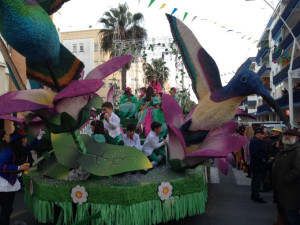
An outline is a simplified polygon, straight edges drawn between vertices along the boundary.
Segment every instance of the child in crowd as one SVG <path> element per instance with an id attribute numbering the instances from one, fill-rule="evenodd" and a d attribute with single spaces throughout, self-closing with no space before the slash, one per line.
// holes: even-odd
<path id="1" fill-rule="evenodd" d="M 102 106 L 103 112 L 104 114 L 102 115 L 104 119 L 103 124 L 104 122 L 104 128 L 107 130 L 108 134 L 108 136 L 106 133 L 105 137 L 108 144 L 118 144 L 122 139 L 122 137 L 120 127 L 120 119 L 113 111 L 113 106 L 111 102 L 105 102 Z"/>
<path id="2" fill-rule="evenodd" d="M 142 147 L 140 143 L 140 138 L 139 136 L 135 131 L 136 126 L 132 123 L 131 123 L 127 125 L 126 135 L 125 133 L 123 136 L 124 146 L 134 147 L 140 150 L 142 150 Z"/>
<path id="3" fill-rule="evenodd" d="M 144 153 L 148 158 L 153 166 L 157 165 L 162 159 L 164 157 L 165 153 L 163 149 L 161 149 L 162 146 L 167 143 L 167 142 L 164 138 L 162 142 L 159 142 L 159 138 L 158 135 L 160 134 L 162 126 L 162 124 L 157 122 L 152 122 L 151 127 L 151 131 L 147 137 L 143 146 L 142 150 Z"/>
<path id="4" fill-rule="evenodd" d="M 92 136 L 91 136 L 95 142 L 100 143 L 105 143 L 106 141 L 104 134 L 105 134 L 104 129 L 104 123 L 102 121 L 96 120 L 97 121 L 92 121 L 94 122 L 94 126 L 91 127 L 93 132 Z"/>

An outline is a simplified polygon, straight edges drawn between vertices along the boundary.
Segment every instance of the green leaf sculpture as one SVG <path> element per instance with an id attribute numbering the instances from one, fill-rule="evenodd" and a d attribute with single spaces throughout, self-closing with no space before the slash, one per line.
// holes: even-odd
<path id="1" fill-rule="evenodd" d="M 62 134 L 52 134 L 51 136 L 54 152 L 57 158 L 58 162 L 64 166 L 71 168 L 75 168 L 80 166 L 86 171 L 95 175 L 102 176 L 106 176 L 113 175 L 125 172 L 145 169 L 153 167 L 150 162 L 143 152 L 135 148 L 122 146 L 113 145 L 102 143 L 98 143 L 94 142 L 92 138 L 87 135 L 81 135 L 82 140 L 83 140 L 88 151 L 86 155 L 84 155 L 78 150 L 77 146 L 74 141 L 71 134 L 64 133 Z"/>
<path id="2" fill-rule="evenodd" d="M 82 168 L 91 173 L 95 175 L 102 176 L 108 176 L 118 174 L 125 172 L 139 170 L 143 169 L 152 168 L 152 165 L 144 153 L 137 149 L 132 147 L 119 146 L 102 143 L 91 142 L 86 144 L 88 152 L 86 155 L 81 155 L 79 162 Z"/>
<path id="3" fill-rule="evenodd" d="M 42 171 L 42 175 L 50 177 L 54 179 L 64 179 L 68 176 L 70 169 L 60 164 L 54 156 L 49 159 L 45 160 L 43 164 Z"/>

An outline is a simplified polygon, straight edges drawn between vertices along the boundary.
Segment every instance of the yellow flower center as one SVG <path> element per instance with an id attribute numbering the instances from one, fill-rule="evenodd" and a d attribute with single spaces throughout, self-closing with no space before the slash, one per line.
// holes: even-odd
<path id="1" fill-rule="evenodd" d="M 165 195 L 169 193 L 169 188 L 168 187 L 164 187 L 163 190 L 163 192 Z"/>
<path id="2" fill-rule="evenodd" d="M 82 193 L 79 191 L 77 191 L 75 195 L 77 199 L 78 197 L 78 199 L 82 198 Z"/>

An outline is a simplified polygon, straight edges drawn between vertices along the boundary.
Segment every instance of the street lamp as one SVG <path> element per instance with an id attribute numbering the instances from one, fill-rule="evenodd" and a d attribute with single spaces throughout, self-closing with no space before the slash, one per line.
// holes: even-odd
<path id="1" fill-rule="evenodd" d="M 292 70 L 294 58 L 295 47 L 297 44 L 297 46 L 300 51 L 300 47 L 295 36 L 290 28 L 285 21 L 281 16 L 279 13 L 277 13 L 273 6 L 268 2 L 265 0 L 263 0 L 267 5 L 273 9 L 273 13 L 275 13 L 282 21 L 289 31 L 293 38 L 293 46 L 292 51 L 291 60 L 288 72 L 288 83 L 289 101 L 289 105 L 290 119 L 290 123 L 293 129 L 294 125 L 294 116 L 293 99 L 293 86 L 292 82 L 293 74 L 294 71 Z M 245 0 L 248 1 L 252 1 L 250 0 Z"/>

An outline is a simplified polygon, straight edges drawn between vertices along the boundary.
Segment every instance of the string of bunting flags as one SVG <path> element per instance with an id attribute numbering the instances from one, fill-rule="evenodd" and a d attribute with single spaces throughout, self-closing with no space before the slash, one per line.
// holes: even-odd
<path id="1" fill-rule="evenodd" d="M 245 39 L 245 37 L 247 41 L 249 41 L 253 38 L 251 37 L 247 37 L 247 35 L 242 35 L 242 34 L 241 32 L 237 31 L 236 34 L 240 34 L 243 36 L 241 38 L 241 39 Z M 218 23 L 212 20 L 209 20 L 205 18 L 201 18 L 202 21 L 213 22 L 213 24 L 217 24 Z M 220 28 L 227 29 L 228 29 L 227 32 L 234 32 L 234 30 L 226 27 L 227 26 L 220 26 Z M 183 22 L 186 19 L 189 13 L 187 12 L 185 12 L 183 18 Z M 148 6 L 148 8 L 154 4 L 155 0 L 150 0 L 150 2 Z M 159 8 L 159 9 L 163 9 L 167 5 L 166 3 L 162 3 L 162 4 Z M 171 13 L 171 15 L 175 14 L 178 9 L 179 8 L 174 8 Z M 191 21 L 192 22 L 194 22 L 198 17 L 199 16 L 194 16 Z M 251 44 L 254 44 L 258 42 L 260 40 L 256 40 Z M 139 0 L 139 4 L 140 4 L 140 0 Z"/>

